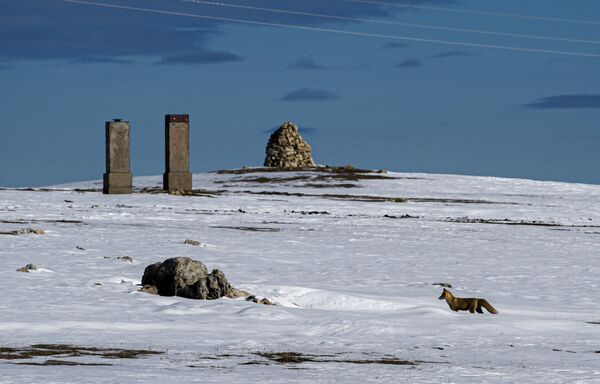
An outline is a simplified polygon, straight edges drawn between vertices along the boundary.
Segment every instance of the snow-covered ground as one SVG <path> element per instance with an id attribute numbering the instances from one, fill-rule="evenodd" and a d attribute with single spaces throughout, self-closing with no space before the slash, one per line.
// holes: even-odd
<path id="1" fill-rule="evenodd" d="M 388 179 L 324 180 L 314 173 L 217 174 L 194 174 L 194 187 L 219 192 L 211 196 L 176 196 L 146 193 L 107 196 L 97 192 L 80 192 L 73 188 L 102 188 L 98 181 L 66 185 L 47 191 L 0 190 L 0 233 L 30 227 L 46 230 L 46 235 L 0 235 L 0 348 L 24 348 L 39 343 L 105 348 L 139 349 L 165 352 L 134 359 L 109 359 L 91 356 L 39 356 L 32 359 L 0 359 L 0 383 L 181 383 L 186 382 L 259 383 L 352 383 L 375 382 L 439 383 L 526 382 L 600 382 L 600 323 L 600 242 L 600 186 L 466 176 L 387 173 Z M 146 265 L 175 256 L 189 256 L 224 272 L 232 284 L 278 303 L 270 306 L 229 299 L 201 301 L 139 293 L 139 284 Z M 452 312 L 444 301 L 436 300 L 443 289 L 433 283 L 450 283 L 456 296 L 486 298 L 501 312 L 497 315 Z M 312 356 L 313 362 L 280 364 L 256 353 L 293 352 Z M 85 363 L 103 363 L 109 366 L 23 365 L 14 363 L 46 363 L 49 359 Z M 135 178 L 135 188 L 159 186 L 161 177 Z M 392 357 L 416 362 L 411 366 L 377 363 Z M 30 262 L 41 269 L 27 274 L 15 271 Z M 187 238 L 202 242 L 200 247 L 183 244 Z M 129 255 L 134 261 L 118 259 Z"/>

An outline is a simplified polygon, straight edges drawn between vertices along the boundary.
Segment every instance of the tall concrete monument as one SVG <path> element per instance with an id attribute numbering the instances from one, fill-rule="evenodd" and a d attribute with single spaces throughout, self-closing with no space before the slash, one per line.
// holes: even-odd
<path id="1" fill-rule="evenodd" d="M 165 115 L 165 154 L 166 168 L 163 179 L 163 188 L 170 193 L 184 193 L 192 191 L 192 176 L 189 170 L 189 115 Z"/>
<path id="2" fill-rule="evenodd" d="M 130 123 L 119 119 L 106 122 L 105 126 L 106 132 L 106 172 L 103 179 L 103 194 L 128 194 L 132 193 L 132 174 L 130 170 Z"/>

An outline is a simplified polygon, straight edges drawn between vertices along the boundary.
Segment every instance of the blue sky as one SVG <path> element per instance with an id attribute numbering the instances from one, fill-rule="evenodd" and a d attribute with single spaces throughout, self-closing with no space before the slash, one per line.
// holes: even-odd
<path id="1" fill-rule="evenodd" d="M 600 57 L 600 20 L 600 2 L 593 0 L 509 0 L 501 1 L 483 0 L 223 0 L 229 7 L 179 0 L 99 0 L 87 4 L 54 0 L 0 0 L 0 106 L 2 138 L 0 142 L 0 186 L 31 186 L 98 178 L 104 173 L 104 121 L 119 117 L 132 122 L 132 169 L 135 175 L 161 174 L 164 170 L 164 114 L 188 112 L 191 116 L 191 169 L 195 172 L 262 164 L 269 131 L 288 119 L 296 122 L 313 148 L 315 160 L 321 164 L 346 165 L 402 171 L 503 176 L 600 184 Z M 244 20 L 291 26 L 279 27 L 200 18 L 196 16 Z M 474 44 L 474 46 L 426 42 L 421 39 Z M 573 55 L 543 52 L 537 50 L 577 53 Z M 248 7 L 279 9 L 277 13 Z M 317 18 L 307 13 L 331 16 Z M 487 47 L 500 46 L 523 51 Z"/>

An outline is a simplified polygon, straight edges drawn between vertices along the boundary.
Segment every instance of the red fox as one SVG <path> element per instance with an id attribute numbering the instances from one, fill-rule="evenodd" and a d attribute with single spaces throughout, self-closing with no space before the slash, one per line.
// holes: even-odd
<path id="1" fill-rule="evenodd" d="M 446 300 L 451 310 L 458 312 L 458 311 L 462 310 L 466 311 L 467 310 L 472 313 L 476 312 L 483 313 L 482 308 L 483 307 L 492 314 L 498 314 L 498 312 L 487 300 L 479 298 L 459 298 L 454 296 L 451 292 L 444 288 L 442 293 L 439 298 L 439 300 Z"/>

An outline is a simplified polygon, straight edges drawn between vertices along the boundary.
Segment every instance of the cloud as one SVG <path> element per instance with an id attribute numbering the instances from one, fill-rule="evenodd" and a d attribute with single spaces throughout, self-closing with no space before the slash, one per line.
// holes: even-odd
<path id="1" fill-rule="evenodd" d="M 332 69 L 317 63 L 314 59 L 312 55 L 309 56 L 297 59 L 297 60 L 289 65 L 288 64 L 288 68 L 294 69 L 311 70 L 319 70 Z"/>
<path id="2" fill-rule="evenodd" d="M 63 61 L 69 64 L 96 63 L 123 63 L 123 58 L 146 57 L 165 57 L 197 48 L 205 49 L 213 37 L 218 34 L 217 25 L 213 23 L 203 23 L 203 28 L 197 28 L 197 21 L 186 18 L 139 13 L 58 2 L 42 2 L 35 0 L 21 0 L 17 2 L 8 2 L 0 14 L 0 60 L 7 62 L 45 60 Z M 160 2 L 153 0 L 132 0 L 126 5 L 160 8 Z"/>
<path id="3" fill-rule="evenodd" d="M 396 42 L 387 42 L 387 43 L 381 46 L 380 48 L 383 49 L 394 49 L 403 48 L 408 46 L 410 45 L 406 43 Z"/>
<path id="4" fill-rule="evenodd" d="M 410 58 L 396 64 L 395 68 L 401 69 L 406 68 L 414 68 L 423 66 L 423 63 L 418 59 L 414 58 Z"/>
<path id="5" fill-rule="evenodd" d="M 213 64 L 244 61 L 244 58 L 236 54 L 224 51 L 215 51 L 200 49 L 195 49 L 197 50 L 175 53 L 164 57 L 156 64 Z"/>
<path id="6" fill-rule="evenodd" d="M 542 98 L 537 100 L 532 103 L 524 105 L 527 107 L 537 109 L 596 109 L 600 108 L 600 94 L 570 94 L 568 95 L 560 95 Z"/>
<path id="7" fill-rule="evenodd" d="M 110 62 L 102 60 L 142 57 L 149 58 L 160 58 L 164 61 L 180 60 L 184 62 L 193 58 L 184 58 L 181 53 L 194 49 L 208 50 L 208 46 L 221 31 L 224 22 L 214 21 L 200 21 L 191 18 L 98 7 L 55 1 L 21 0 L 3 2 L 0 14 L 0 61 L 10 62 L 44 60 L 55 60 L 73 63 Z M 286 23 L 303 26 L 348 23 L 344 21 L 305 16 L 255 12 L 237 9 L 170 1 L 168 7 L 163 0 L 120 0 L 122 5 L 220 17 L 228 17 L 270 22 Z M 400 10 L 382 4 L 352 3 L 338 1 L 294 1 L 294 11 L 330 14 L 348 17 L 371 18 L 388 18 Z M 234 53 L 205 51 L 195 55 L 201 63 L 211 62 L 234 61 L 240 57 Z M 253 5 L 264 7 L 283 8 L 279 0 L 256 0 Z M 453 0 L 424 0 L 420 3 L 441 4 L 450 4 Z M 411 0 L 394 0 L 405 3 Z"/>
<path id="8" fill-rule="evenodd" d="M 281 98 L 282 101 L 291 101 L 295 102 L 300 101 L 326 101 L 333 100 L 341 98 L 334 93 L 325 90 L 312 88 L 303 88 L 288 93 Z"/>
<path id="9" fill-rule="evenodd" d="M 336 70 L 340 71 L 347 70 L 356 70 L 370 68 L 370 65 L 365 64 L 361 64 L 350 67 L 336 66 L 329 66 L 323 65 L 319 63 L 314 59 L 313 54 L 305 57 L 300 58 L 295 61 L 286 67 L 290 69 L 311 70 Z"/>
<path id="10" fill-rule="evenodd" d="M 73 64 L 133 64 L 134 61 L 127 59 L 116 57 L 82 57 L 80 58 L 74 58 L 69 60 L 68 63 Z"/>
<path id="11" fill-rule="evenodd" d="M 428 57 L 428 59 L 439 59 L 451 57 L 458 57 L 475 56 L 479 55 L 479 53 L 466 51 L 452 50 L 454 51 L 449 51 L 434 55 Z"/>
<path id="12" fill-rule="evenodd" d="M 456 57 L 475 56 L 479 54 L 479 53 L 464 51 L 452 50 L 454 51 L 448 51 L 427 57 L 425 59 L 411 58 L 405 60 L 396 64 L 395 68 L 401 69 L 410 68 L 414 68 L 421 67 L 425 65 L 422 60 L 434 60 L 452 57 Z"/>

